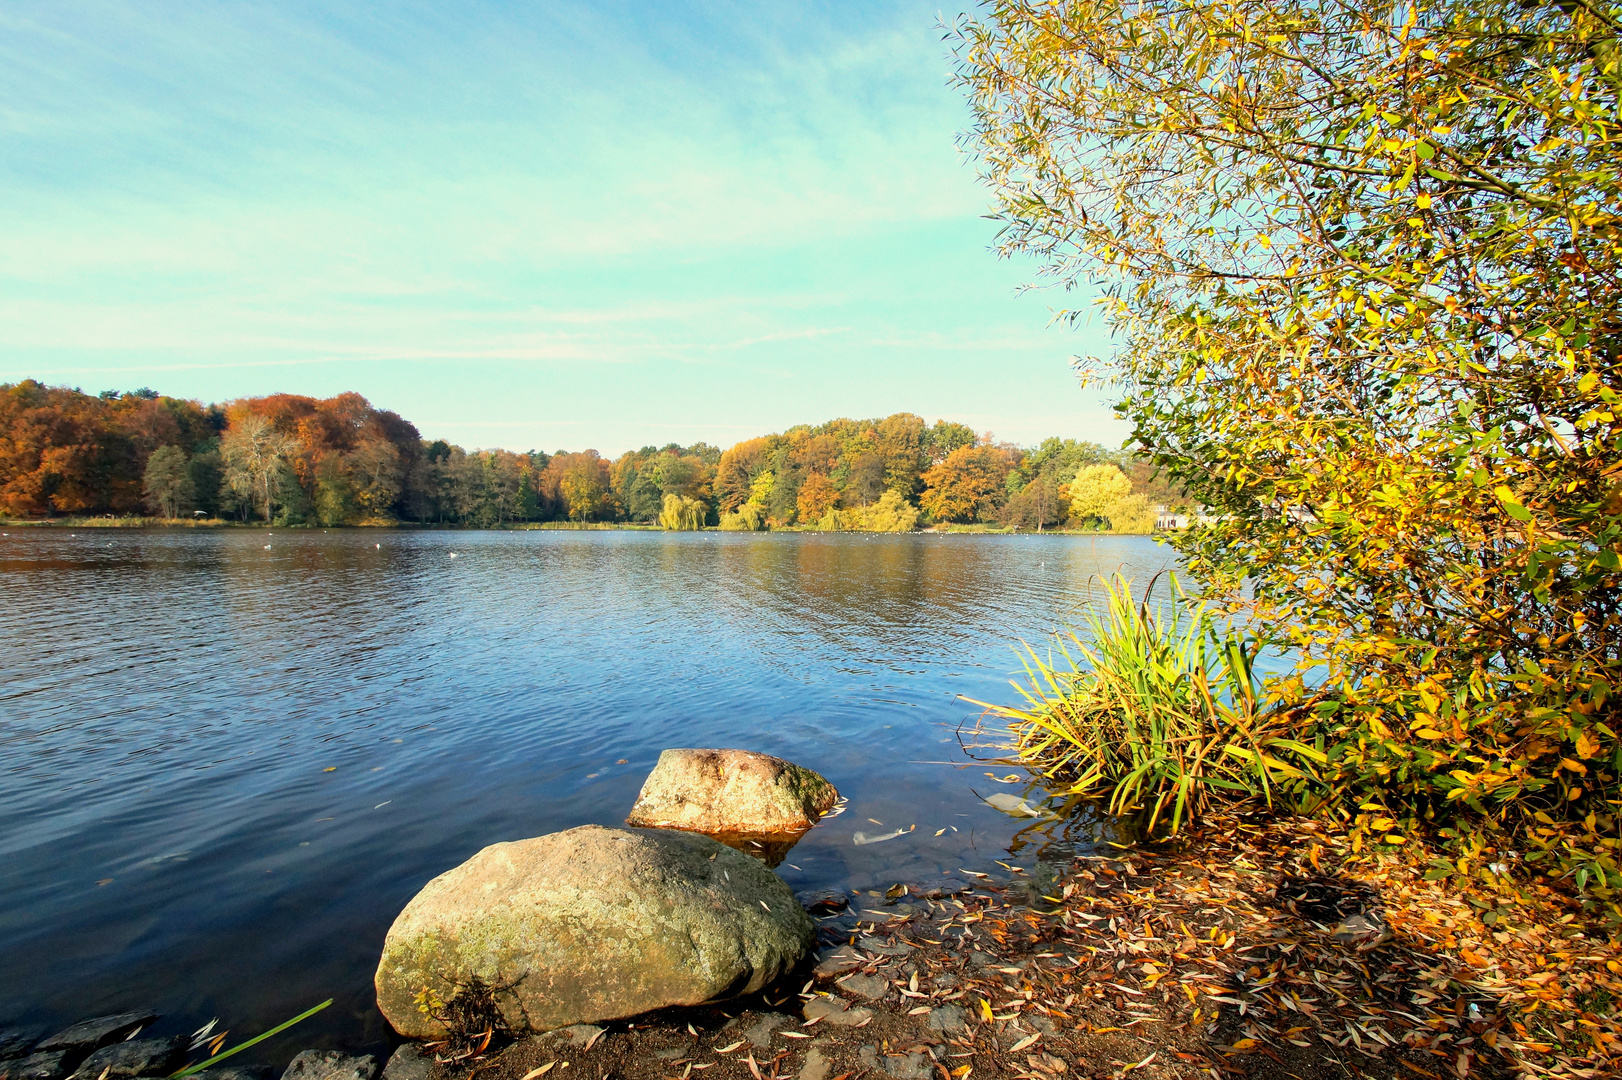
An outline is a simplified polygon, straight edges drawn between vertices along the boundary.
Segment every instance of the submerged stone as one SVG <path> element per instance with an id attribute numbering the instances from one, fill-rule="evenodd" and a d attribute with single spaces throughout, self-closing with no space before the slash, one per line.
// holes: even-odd
<path id="1" fill-rule="evenodd" d="M 165 1075 L 179 1068 L 184 1062 L 186 1041 L 182 1036 L 168 1039 L 143 1039 L 114 1043 L 92 1053 L 79 1067 L 75 1075 L 83 1080 L 128 1080 L 132 1078 Z"/>
<path id="2" fill-rule="evenodd" d="M 11 1080 L 63 1080 L 71 1071 L 69 1064 L 77 1055 L 76 1051 L 62 1050 L 38 1052 L 10 1062 L 1 1070 Z"/>
<path id="3" fill-rule="evenodd" d="M 90 1051 L 125 1039 L 138 1030 L 157 1020 L 159 1016 L 154 1012 L 135 1011 L 82 1021 L 41 1042 L 36 1049 L 40 1051 L 65 1050 Z"/>
<path id="4" fill-rule="evenodd" d="M 434 879 L 407 905 L 389 930 L 375 980 L 379 1008 L 399 1033 L 414 1038 L 441 1038 L 444 1025 L 416 1007 L 421 991 L 446 1002 L 475 981 L 493 990 L 494 1007 L 510 1031 L 538 1031 L 625 1017 L 672 1005 L 692 1005 L 758 991 L 794 967 L 813 945 L 814 927 L 786 884 L 762 863 L 704 836 L 681 832 L 584 826 L 555 834 L 487 847 L 460 866 Z"/>

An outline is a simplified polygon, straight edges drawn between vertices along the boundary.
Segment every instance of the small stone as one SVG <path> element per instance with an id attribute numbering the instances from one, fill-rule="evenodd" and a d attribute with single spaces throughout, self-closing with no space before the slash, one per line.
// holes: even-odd
<path id="1" fill-rule="evenodd" d="M 26 1056 L 40 1037 L 41 1032 L 37 1029 L 8 1029 L 0 1032 L 0 1061 Z"/>
<path id="2" fill-rule="evenodd" d="M 818 996 L 807 1002 L 804 1008 L 804 1014 L 807 1020 L 820 1019 L 825 1023 L 832 1026 L 853 1027 L 873 1017 L 872 1010 L 860 1007 L 849 1009 L 843 999 Z"/>
<path id="3" fill-rule="evenodd" d="M 998 963 L 997 959 L 989 954 L 979 950 L 971 950 L 968 962 L 970 967 L 976 969 L 994 965 Z"/>
<path id="4" fill-rule="evenodd" d="M 959 987 L 960 981 L 957 976 L 949 973 L 942 973 L 934 977 L 933 982 L 936 989 L 945 991 L 949 991 Z"/>
<path id="5" fill-rule="evenodd" d="M 668 1061 L 675 1060 L 690 1056 L 691 1051 L 685 1048 L 679 1047 L 657 1050 L 650 1056 L 657 1060 Z"/>
<path id="6" fill-rule="evenodd" d="M 880 1070 L 897 1080 L 931 1080 L 934 1074 L 932 1059 L 921 1053 L 913 1053 L 905 1055 L 886 1055 L 881 1058 L 874 1047 L 865 1045 L 859 1051 L 859 1057 L 863 1065 L 870 1069 Z"/>
<path id="7" fill-rule="evenodd" d="M 382 1072 L 382 1080 L 429 1080 L 433 1070 L 434 1061 L 432 1056 L 424 1051 L 418 1043 L 408 1042 L 397 1048 L 387 1061 Z"/>
<path id="8" fill-rule="evenodd" d="M 804 890 L 795 893 L 796 898 L 807 911 L 816 916 L 828 915 L 844 911 L 848 905 L 848 898 L 844 892 L 836 890 Z"/>
<path id="9" fill-rule="evenodd" d="M 887 943 L 879 939 L 869 936 L 859 937 L 857 944 L 861 949 L 875 954 L 889 956 L 906 956 L 910 951 L 910 946 L 899 942 L 893 943 Z"/>
<path id="10" fill-rule="evenodd" d="M 350 1055 L 334 1050 L 307 1050 L 295 1056 L 282 1075 L 282 1080 L 373 1080 L 378 1071 L 376 1059 L 369 1055 Z"/>
<path id="11" fill-rule="evenodd" d="M 96 1018 L 80 1022 L 41 1042 L 36 1049 L 40 1051 L 67 1050 L 91 1051 L 125 1039 L 137 1031 L 158 1019 L 155 1013 L 138 1011 Z"/>
<path id="12" fill-rule="evenodd" d="M 949 1004 L 932 1009 L 928 1016 L 928 1028 L 948 1034 L 957 1034 L 967 1031 L 968 1017 L 966 1009 L 954 1004 Z"/>
<path id="13" fill-rule="evenodd" d="M 843 945 L 829 952 L 821 954 L 813 973 L 818 977 L 826 978 L 842 974 L 861 966 L 865 961 L 850 945 Z"/>
<path id="14" fill-rule="evenodd" d="M 78 1052 L 66 1050 L 38 1052 L 7 1064 L 2 1071 L 9 1080 L 61 1080 L 72 1072 L 66 1063 L 76 1057 Z"/>
<path id="15" fill-rule="evenodd" d="M 837 984 L 842 988 L 870 1001 L 881 1000 L 890 990 L 889 981 L 874 975 L 856 974 L 838 980 Z"/>
<path id="16" fill-rule="evenodd" d="M 94 1052 L 80 1065 L 75 1075 L 86 1080 L 129 1080 L 136 1077 L 165 1075 L 178 1069 L 184 1061 L 186 1042 L 184 1036 L 168 1039 L 142 1039 L 115 1043 Z"/>
<path id="17" fill-rule="evenodd" d="M 813 1046 L 807 1053 L 798 1076 L 798 1080 L 826 1080 L 830 1071 L 830 1064 L 818 1047 Z"/>
<path id="18" fill-rule="evenodd" d="M 778 1028 L 791 1021 L 791 1017 L 778 1013 L 767 1015 L 741 1033 L 756 1048 L 765 1049 L 771 1045 L 773 1035 Z"/>

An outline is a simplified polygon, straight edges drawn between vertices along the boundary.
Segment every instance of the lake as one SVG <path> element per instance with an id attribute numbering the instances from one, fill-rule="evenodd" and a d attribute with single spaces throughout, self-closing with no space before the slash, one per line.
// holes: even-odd
<path id="1" fill-rule="evenodd" d="M 1174 561 L 1170 550 L 1142 537 L 659 533 L 639 532 L 148 531 L 12 529 L 0 541 L 0 897 L 0 1020 L 60 1026 L 87 1016 L 150 1005 L 167 1016 L 158 1033 L 188 1030 L 216 1015 L 237 1042 L 332 996 L 329 1010 L 265 1045 L 268 1062 L 313 1045 L 382 1051 L 390 1034 L 372 1004 L 371 978 L 387 926 L 422 884 L 487 845 L 590 823 L 619 824 L 663 747 L 741 747 L 777 754 L 826 774 L 849 800 L 848 810 L 809 833 L 778 870 L 793 887 L 874 888 L 1036 857 L 1044 843 L 1085 844 L 1096 829 L 1054 839 L 980 801 L 1002 786 L 960 750 L 957 729 L 980 712 L 957 697 L 1009 701 L 1016 645 L 1075 622 L 1096 596 L 1095 577 L 1122 569 L 1142 582 Z M 900 829 L 906 835 L 859 847 L 852 836 Z"/>

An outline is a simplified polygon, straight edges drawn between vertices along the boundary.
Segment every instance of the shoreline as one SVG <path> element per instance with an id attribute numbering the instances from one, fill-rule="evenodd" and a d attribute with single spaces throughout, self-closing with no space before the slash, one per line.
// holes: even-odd
<path id="1" fill-rule="evenodd" d="M 1598 1078 L 1622 1062 L 1622 948 L 1577 918 L 1564 897 L 1541 885 L 1507 891 L 1428 880 L 1416 858 L 1361 851 L 1317 822 L 1295 819 L 1215 819 L 1189 841 L 1073 857 L 1057 875 L 1036 879 L 1013 863 L 1005 880 L 962 871 L 954 880 L 848 894 L 801 895 L 817 926 L 819 954 L 786 980 L 748 997 L 516 1038 L 439 1062 L 396 1040 L 384 1080 L 537 1080 L 542 1076 L 632 1080 L 788 1080 L 930 1080 L 1252 1076 L 1278 1080 L 1330 1075 L 1440 1078 L 1529 1076 Z M 1390 927 L 1390 937 L 1373 945 L 1336 936 L 1334 925 L 1351 907 Z M 293 1058 L 297 1028 L 278 1037 L 278 1061 Z M 262 1066 L 242 1068 L 231 1080 L 276 1076 Z"/>
<path id="2" fill-rule="evenodd" d="M 64 518 L 56 519 L 0 519 L 0 528 L 41 529 L 217 530 L 269 530 L 290 532 L 375 531 L 444 531 L 448 532 L 579 531 L 685 532 L 740 532 L 707 525 L 695 530 L 666 530 L 657 525 L 627 522 L 526 522 L 489 526 L 474 526 L 450 523 L 380 522 L 330 526 L 308 525 L 267 525 L 262 522 L 144 518 Z M 962 535 L 1120 537 L 1160 537 L 1168 534 L 1119 531 L 1051 528 L 1038 531 L 976 524 L 925 527 L 901 532 L 858 530 L 824 530 L 814 526 L 789 526 L 755 531 L 759 534 L 890 535 Z"/>

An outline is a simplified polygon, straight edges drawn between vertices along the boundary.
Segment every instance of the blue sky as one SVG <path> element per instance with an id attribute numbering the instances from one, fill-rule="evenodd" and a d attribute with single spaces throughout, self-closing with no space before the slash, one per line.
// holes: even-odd
<path id="1" fill-rule="evenodd" d="M 12 2 L 0 9 L 0 382 L 28 377 L 95 390 L 144 386 L 209 401 L 284 390 L 323 396 L 352 389 L 416 422 L 424 434 L 472 446 L 616 451 L 665 441 L 729 443 L 796 423 L 907 410 L 958 420 L 1022 443 L 1054 433 L 1117 444 L 1126 434 L 1100 391 L 1078 389 L 1068 358 L 1108 350 L 1104 331 L 1050 325 L 1055 307 L 1088 305 L 1085 296 L 1020 291 L 1034 267 L 993 257 L 989 198 L 954 139 L 969 121 L 938 20 L 956 11 L 913 3 L 176 4 Z"/>

